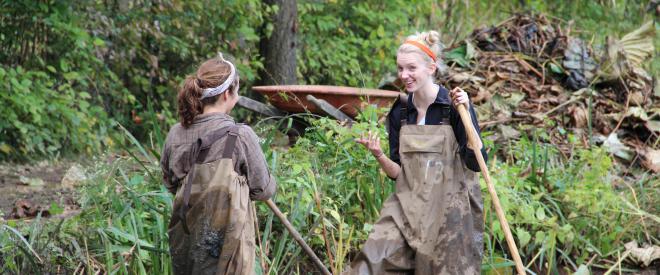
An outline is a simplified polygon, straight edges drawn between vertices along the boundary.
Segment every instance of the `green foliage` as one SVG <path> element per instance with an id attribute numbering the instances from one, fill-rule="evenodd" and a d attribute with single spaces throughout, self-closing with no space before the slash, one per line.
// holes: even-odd
<path id="1" fill-rule="evenodd" d="M 565 162 L 560 160 L 556 149 L 524 138 L 511 148 L 513 163 L 497 163 L 491 170 L 496 189 L 519 247 L 519 251 L 524 262 L 530 265 L 536 270 L 558 270 L 559 266 L 571 265 L 574 271 L 578 266 L 587 262 L 595 254 L 601 259 L 623 249 L 623 244 L 632 240 L 644 242 L 643 227 L 624 226 L 638 221 L 639 217 L 629 213 L 625 203 L 632 200 L 631 194 L 614 189 L 615 177 L 612 160 L 603 149 L 577 149 L 573 158 Z M 490 198 L 485 195 L 486 231 L 486 249 L 489 261 L 503 256 L 498 248 L 506 247 L 504 236 L 494 212 L 490 210 Z M 482 184 L 483 193 L 487 194 L 485 184 Z M 651 227 L 651 232 L 660 225 L 656 224 Z"/>
<path id="2" fill-rule="evenodd" d="M 278 181 L 278 192 L 274 200 L 288 217 L 294 226 L 302 232 L 313 232 L 307 242 L 328 259 L 330 255 L 336 260 L 333 268 L 340 271 L 344 264 L 350 262 L 349 252 L 353 253 L 366 237 L 378 215 L 382 204 L 393 190 L 393 183 L 380 169 L 378 164 L 362 146 L 353 141 L 370 130 L 381 136 L 382 140 L 386 140 L 385 129 L 377 127 L 379 118 L 385 110 L 369 107 L 360 114 L 357 122 L 348 128 L 334 120 L 326 118 L 309 119 L 311 125 L 306 135 L 298 139 L 295 145 L 287 149 L 267 148 L 266 154 L 272 170 Z M 302 253 L 297 245 L 289 236 L 284 228 L 272 224 L 277 223 L 264 205 L 260 207 L 261 216 L 266 219 L 266 227 L 263 231 L 262 247 L 278 248 L 269 254 L 267 264 L 278 274 L 287 274 L 306 267 L 306 259 L 296 256 Z M 269 129 L 267 135 L 266 144 L 270 144 L 271 136 L 276 129 Z M 326 239 L 330 246 L 331 252 L 325 250 Z M 385 141 L 382 146 L 388 148 Z M 322 237 L 325 229 L 326 237 Z"/>
<path id="3" fill-rule="evenodd" d="M 281 165 L 277 167 L 276 173 L 285 190 L 316 190 L 326 197 L 342 198 L 342 200 L 332 202 L 331 209 L 342 209 L 343 213 L 350 214 L 348 218 L 351 223 L 360 220 L 371 220 L 377 216 L 383 201 L 393 189 L 393 185 L 380 170 L 378 165 L 364 148 L 353 140 L 367 133 L 368 129 L 376 132 L 386 141 L 386 136 L 382 128 L 380 129 L 367 122 L 358 123 L 349 129 L 328 118 L 321 118 L 313 121 L 311 133 L 298 140 L 295 146 L 287 150 L 286 154 L 272 154 Z M 313 193 L 303 192 L 300 203 L 304 205 L 313 203 Z M 294 199 L 295 192 L 281 194 L 283 201 Z M 385 141 L 383 146 L 388 146 Z"/>
<path id="4" fill-rule="evenodd" d="M 151 177 L 159 172 L 158 167 L 151 165 L 145 166 L 144 170 L 136 170 L 132 169 L 137 163 L 137 159 L 117 159 L 111 164 L 102 164 L 94 169 L 97 172 L 83 191 L 83 195 L 80 201 L 83 211 L 76 219 L 80 227 L 76 229 L 88 238 L 89 248 L 93 256 L 99 263 L 99 267 L 110 273 L 118 272 L 122 274 L 167 274 L 171 272 L 171 267 L 167 234 L 167 227 L 172 205 L 172 198 L 168 191 L 160 184 L 160 177 Z"/>
<path id="5" fill-rule="evenodd" d="M 0 0 L 0 63 L 4 71 L 21 70 L 31 75 L 2 76 L 4 97 L 18 97 L 16 85 L 6 84 L 15 79 L 42 101 L 49 102 L 53 96 L 48 90 L 76 95 L 57 95 L 70 104 L 66 107 L 55 107 L 51 112 L 37 106 L 35 111 L 24 111 L 28 100 L 14 99 L 23 102 L 0 107 L 0 113 L 14 121 L 5 122 L 0 129 L 0 154 L 2 159 L 26 159 L 25 154 L 39 157 L 62 153 L 90 152 L 102 149 L 113 119 L 125 126 L 141 140 L 147 140 L 146 134 L 156 126 L 164 128 L 176 121 L 175 100 L 177 88 L 187 74 L 191 74 L 200 63 L 221 51 L 233 56 L 241 73 L 242 87 L 249 87 L 259 81 L 257 72 L 263 68 L 263 57 L 259 55 L 260 40 L 271 34 L 273 27 L 268 18 L 279 8 L 266 5 L 259 0 L 208 2 L 167 0 L 163 1 L 16 1 Z M 417 31 L 438 30 L 448 45 L 465 38 L 476 26 L 496 24 L 514 12 L 526 10 L 545 13 L 574 22 L 571 27 L 585 31 L 577 34 L 598 45 L 609 35 L 620 36 L 652 18 L 652 14 L 645 11 L 646 2 L 637 0 L 620 3 L 615 1 L 517 1 L 440 1 L 419 0 L 411 1 L 327 1 L 299 0 L 297 30 L 299 83 L 374 87 L 395 73 L 395 51 L 404 37 Z M 469 50 L 456 49 L 448 54 L 447 59 L 463 65 L 470 60 Z M 46 125 L 54 129 L 72 124 L 84 129 L 66 129 L 67 135 L 33 131 Z M 650 66 L 651 76 L 656 74 L 660 60 L 656 58 Z M 64 114 L 49 115 L 58 112 L 81 115 L 74 119 Z M 31 128 L 26 135 L 21 128 Z M 23 122 L 26 112 L 31 116 Z M 26 79 L 40 82 L 20 82 Z"/>
<path id="6" fill-rule="evenodd" d="M 0 226 L 0 273 L 54 273 L 59 269 L 71 273 L 80 268 L 90 273 L 170 273 L 165 223 L 171 212 L 171 197 L 161 185 L 155 161 L 164 138 L 162 131 L 175 122 L 175 96 L 178 84 L 200 63 L 220 51 L 233 55 L 246 88 L 258 81 L 257 73 L 264 65 L 258 50 L 260 39 L 269 35 L 273 27 L 267 18 L 278 9 L 256 0 L 209 2 L 167 0 L 163 1 L 0 1 L 0 95 L 3 103 L 0 108 L 0 161 L 72 153 L 94 153 L 119 145 L 134 158 L 118 158 L 108 163 L 97 161 L 92 179 L 80 190 L 82 213 L 66 220 L 35 219 L 29 222 L 8 222 Z M 558 270 L 560 266 L 570 266 L 573 271 L 596 255 L 594 263 L 601 263 L 622 250 L 622 243 L 633 240 L 650 242 L 645 232 L 659 232 L 659 224 L 650 218 L 640 227 L 644 213 L 659 213 L 657 177 L 651 176 L 633 186 L 614 176 L 612 159 L 600 149 L 579 149 L 568 159 L 561 158 L 557 149 L 525 138 L 511 147 L 506 162 L 495 162 L 491 170 L 495 184 L 525 263 L 533 270 Z M 513 12 L 524 10 L 547 13 L 573 23 L 571 27 L 585 31 L 577 34 L 598 46 L 609 34 L 618 37 L 652 18 L 643 1 L 450 1 L 326 1 L 298 0 L 298 75 L 301 83 L 375 87 L 387 75 L 395 72 L 395 49 L 406 35 L 429 29 L 440 30 L 446 44 L 462 40 L 472 29 L 483 24 L 496 24 Z M 328 119 L 311 119 L 309 133 L 290 148 L 270 148 L 277 129 L 260 129 L 267 137 L 263 147 L 280 186 L 275 200 L 328 266 L 332 255 L 334 271 L 341 271 L 365 240 L 385 198 L 393 191 L 393 182 L 382 173 L 369 153 L 352 140 L 371 129 L 386 141 L 384 128 L 378 126 L 384 110 L 367 109 L 351 129 Z M 302 273 L 310 268 L 309 261 L 266 207 L 258 202 L 262 236 L 256 260 L 274 273 Z M 484 188 L 486 222 L 484 270 L 511 266 L 501 228 L 490 206 L 490 198 Z M 454 48 L 445 58 L 462 66 L 471 61 L 470 48 Z M 650 66 L 651 75 L 657 75 L 660 60 L 656 58 Z M 138 140 L 152 142 L 148 148 L 140 146 Z M 56 205 L 51 205 L 52 214 L 63 210 Z M 123 132 L 137 133 L 137 139 Z"/>
<path id="7" fill-rule="evenodd" d="M 221 51 L 234 56 L 243 81 L 251 82 L 255 80 L 257 70 L 262 67 L 256 46 L 259 41 L 258 29 L 263 22 L 260 0 L 246 1 L 227 1 L 221 5 L 206 5 L 200 2 L 178 1 L 153 1 L 77 2 L 47 1 L 43 2 L 5 1 L 0 2 L 3 14 L 0 23 L 0 74 L 3 102 L 10 100 L 9 104 L 0 105 L 0 114 L 8 118 L 0 127 L 0 159 L 25 159 L 29 155 L 36 157 L 55 155 L 61 153 L 92 153 L 102 149 L 111 132 L 107 129 L 117 120 L 142 140 L 148 137 L 144 135 L 155 126 L 163 127 L 174 122 L 174 105 L 178 83 L 204 60 L 214 56 Z"/>
<path id="8" fill-rule="evenodd" d="M 157 112 L 165 111 L 173 106 L 177 88 L 185 76 L 192 73 L 204 60 L 215 56 L 220 52 L 234 56 L 243 81 L 251 82 L 255 80 L 257 70 L 263 66 L 257 52 L 259 39 L 258 28 L 263 24 L 262 3 L 256 0 L 242 1 L 224 1 L 220 3 L 209 3 L 190 1 L 120 1 L 110 4 L 98 2 L 85 16 L 90 20 L 85 23 L 85 28 L 93 31 L 95 37 L 108 47 L 100 57 L 114 73 L 115 71 L 123 86 L 130 92 L 129 98 L 123 98 L 110 90 L 105 96 L 116 104 L 126 104 L 119 109 L 111 110 L 113 114 L 126 116 L 133 109 L 139 114 L 147 111 L 147 101 L 153 103 Z M 129 130 L 142 129 L 140 125 L 130 125 Z M 173 118 L 169 112 L 167 118 Z"/>
<path id="9" fill-rule="evenodd" d="M 84 80 L 82 76 L 76 73 L 63 73 L 65 79 L 57 80 L 53 73 L 41 71 L 26 71 L 22 67 L 12 68 L 0 68 L 0 89 L 10 92 L 0 93 L 3 103 L 0 107 L 0 116 L 4 117 L 0 125 L 0 161 L 17 157 L 26 158 L 31 155 L 54 155 L 66 148 L 66 152 L 83 153 L 89 154 L 95 152 L 106 144 L 107 130 L 109 126 L 109 121 L 103 109 L 90 103 L 91 94 L 84 92 L 78 92 L 74 87 Z"/>
<path id="10" fill-rule="evenodd" d="M 0 159 L 26 159 L 30 156 L 53 156 L 61 152 L 72 153 L 90 153 L 97 152 L 107 144 L 108 128 L 112 123 L 102 106 L 102 100 L 99 96 L 100 89 L 112 89 L 116 87 L 110 80 L 114 76 L 95 55 L 102 45 L 76 24 L 77 18 L 65 3 L 53 3 L 19 2 L 11 1 L 2 5 L 11 16 L 6 20 L 0 20 L 0 39 L 5 50 L 0 55 L 0 77 L 3 103 L 0 107 L 0 115 L 6 118 L 0 125 Z"/>
<path id="11" fill-rule="evenodd" d="M 429 25 L 425 22 L 429 11 L 426 7 L 430 1 L 397 1 L 332 1 L 328 2 L 308 1 L 299 1 L 301 47 L 299 53 L 299 76 L 302 82 L 312 84 L 321 84 L 344 85 L 362 87 L 376 87 L 381 79 L 391 72 L 395 72 L 395 53 L 400 42 L 408 35 L 420 30 L 420 25 Z"/>
<path id="12" fill-rule="evenodd" d="M 74 217 L 45 220 L 39 218 L 26 222 L 11 222 L 0 226 L 0 273 L 25 274 L 60 273 L 73 273 L 80 272 L 90 274 L 98 273 L 115 274 L 171 274 L 171 268 L 167 230 L 172 204 L 172 196 L 161 184 L 159 174 L 160 170 L 152 156 L 138 143 L 133 143 L 133 148 L 140 156 L 131 152 L 132 158 L 111 156 L 95 161 L 95 165 L 87 168 L 91 173 L 89 180 L 80 188 L 80 213 L 62 213 Z M 63 211 L 58 205 L 51 205 L 52 214 Z M 130 134 L 126 139 L 136 141 Z"/>
<path id="13" fill-rule="evenodd" d="M 612 258 L 629 241 L 647 242 L 644 232 L 657 232 L 660 228 L 657 217 L 647 215 L 657 210 L 657 182 L 651 178 L 629 188 L 615 189 L 612 159 L 602 149 L 578 149 L 570 159 L 562 159 L 553 147 L 524 138 L 511 147 L 509 161 L 491 163 L 491 175 L 524 261 L 534 271 L 552 271 L 567 266 L 573 271 L 596 255 L 594 265 Z M 27 222 L 10 222 L 0 228 L 0 264 L 5 272 L 46 272 L 58 269 L 72 271 L 80 266 L 87 271 L 151 274 L 171 272 L 167 238 L 167 220 L 171 214 L 172 198 L 160 183 L 160 171 L 154 156 L 160 151 L 158 142 L 146 147 L 141 146 L 127 131 L 125 139 L 133 144 L 128 151 L 132 158 L 118 157 L 99 159 L 88 171 L 94 171 L 90 179 L 80 190 L 81 213 L 65 220 L 55 219 Z M 265 138 L 264 148 L 270 167 L 278 182 L 278 189 L 274 200 L 320 257 L 339 273 L 361 247 L 378 216 L 383 201 L 393 192 L 393 182 L 387 178 L 369 152 L 353 140 L 370 130 L 386 140 L 385 132 L 379 121 L 385 111 L 368 107 L 350 129 L 328 118 L 308 118 L 311 125 L 306 135 L 289 148 L 270 148 L 280 130 L 271 126 L 256 128 Z M 270 274 L 298 274 L 310 271 L 309 260 L 266 206 L 257 202 L 260 234 L 257 247 L 257 270 L 270 270 Z M 499 223 L 491 207 L 491 200 L 482 182 L 486 228 L 483 267 L 484 271 L 507 268 L 512 265 Z M 630 191 L 637 191 L 637 199 L 632 200 Z M 640 220 L 646 216 L 646 225 L 639 226 Z M 291 120 L 285 119 L 279 122 L 285 125 Z M 58 206 L 50 206 L 53 211 L 58 212 Z"/>

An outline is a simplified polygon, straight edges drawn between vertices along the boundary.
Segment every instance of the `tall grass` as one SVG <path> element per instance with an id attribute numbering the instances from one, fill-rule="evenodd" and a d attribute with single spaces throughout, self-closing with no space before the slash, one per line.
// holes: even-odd
<path id="1" fill-rule="evenodd" d="M 131 144 L 130 156 L 110 155 L 97 159 L 95 164 L 87 167 L 91 178 L 80 187 L 78 201 L 82 210 L 80 214 L 68 219 L 57 219 L 46 220 L 39 217 L 28 221 L 11 221 L 4 225 L 0 231 L 0 239 L 1 273 L 32 274 L 42 273 L 107 274 L 170 274 L 171 270 L 167 234 L 167 223 L 172 205 L 172 198 L 166 189 L 161 186 L 159 176 L 160 171 L 154 157 L 126 131 L 125 139 Z"/>
<path id="2" fill-rule="evenodd" d="M 505 161 L 490 161 L 491 172 L 524 261 L 530 273 L 549 274 L 559 272 L 573 272 L 581 268 L 609 267 L 616 254 L 623 251 L 625 242 L 659 243 L 656 238 L 646 236 L 660 231 L 660 225 L 651 213 L 657 210 L 658 178 L 648 177 L 633 188 L 626 187 L 610 156 L 600 148 L 582 149 L 576 144 L 574 152 L 566 158 L 552 145 L 544 144 L 535 138 L 523 138 L 508 146 L 498 146 L 504 155 L 509 154 Z M 371 109 L 350 129 L 332 120 L 322 118 L 312 120 L 308 133 L 290 148 L 271 149 L 268 154 L 279 183 L 276 201 L 317 252 L 337 272 L 341 272 L 366 238 L 383 202 L 393 190 L 393 183 L 379 169 L 376 162 L 365 149 L 352 140 L 368 130 L 376 131 L 386 141 L 384 129 L 376 127 L 379 111 Z M 290 242 L 282 228 L 275 226 L 266 209 L 262 207 L 260 214 L 269 221 L 262 242 L 262 252 L 267 259 L 274 259 L 270 274 L 282 273 L 287 274 L 310 270 L 311 266 L 294 243 Z M 482 182 L 486 228 L 483 268 L 484 272 L 501 272 L 512 265 L 498 220 L 491 209 L 491 200 Z M 644 199 L 635 200 L 631 190 L 644 195 Z M 497 147 L 490 141 L 485 141 L 489 148 Z M 644 219 L 646 226 L 639 226 Z"/>
<path id="3" fill-rule="evenodd" d="M 532 138 L 523 138 L 517 143 L 499 148 L 506 161 L 490 161 L 491 173 L 524 262 L 531 273 L 551 274 L 587 268 L 610 268 L 624 250 L 623 244 L 629 241 L 654 244 L 660 243 L 654 233 L 660 231 L 660 220 L 657 216 L 660 192 L 657 176 L 648 175 L 635 184 L 628 184 L 618 177 L 610 157 L 599 148 L 577 149 L 565 160 L 555 148 Z M 91 178 L 79 188 L 81 213 L 68 219 L 43 219 L 39 217 L 28 221 L 9 221 L 0 226 L 0 272 L 17 274 L 56 273 L 94 274 L 98 272 L 110 274 L 170 274 L 171 269 L 166 228 L 172 205 L 172 197 L 161 184 L 156 154 L 160 151 L 158 142 L 141 145 L 127 131 L 117 144 L 126 144 L 125 154 L 100 156 L 88 169 Z M 269 147 L 284 136 L 280 131 L 292 125 L 289 117 L 272 123 L 262 123 L 257 130 L 264 139 L 264 147 L 269 165 L 278 182 L 278 190 L 274 200 L 320 257 L 336 273 L 340 273 L 360 248 L 378 217 L 382 203 L 393 191 L 393 182 L 381 172 L 376 161 L 353 139 L 370 130 L 376 131 L 385 142 L 385 130 L 377 126 L 384 111 L 368 108 L 350 128 L 326 118 L 308 117 L 310 125 L 307 134 L 290 147 Z M 256 201 L 258 222 L 257 259 L 255 269 L 258 274 L 306 274 L 314 271 L 314 266 L 265 205 Z M 483 185 L 485 218 L 483 271 L 494 274 L 507 271 L 512 265 L 499 224 L 490 207 L 490 200 Z M 634 270 L 635 266 L 623 261 L 624 269 Z M 153 133 L 154 140 L 162 140 L 162 133 Z M 486 140 L 488 148 L 495 148 L 494 143 Z"/>

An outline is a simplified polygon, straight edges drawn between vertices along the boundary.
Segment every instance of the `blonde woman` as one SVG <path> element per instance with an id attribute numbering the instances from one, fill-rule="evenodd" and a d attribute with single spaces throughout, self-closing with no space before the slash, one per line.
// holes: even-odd
<path id="1" fill-rule="evenodd" d="M 357 140 L 371 152 L 387 175 L 396 180 L 396 191 L 385 202 L 379 218 L 362 249 L 350 266 L 346 274 L 479 274 L 482 254 L 483 216 L 481 195 L 476 173 L 480 169 L 473 151 L 467 147 L 466 133 L 455 106 L 464 104 L 471 114 L 474 126 L 479 131 L 475 112 L 466 93 L 459 87 L 450 90 L 434 82 L 434 77 L 442 63 L 440 57 L 442 46 L 438 32 L 430 31 L 408 36 L 396 53 L 398 76 L 405 86 L 407 98 L 402 97 L 394 103 L 387 118 L 390 149 L 389 157 L 382 152 L 379 138 L 371 134 Z M 482 150 L 482 154 L 487 158 L 486 151 Z"/>

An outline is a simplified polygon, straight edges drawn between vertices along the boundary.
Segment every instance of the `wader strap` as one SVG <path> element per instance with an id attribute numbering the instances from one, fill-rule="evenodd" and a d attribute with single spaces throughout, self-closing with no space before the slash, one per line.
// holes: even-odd
<path id="1" fill-rule="evenodd" d="M 178 213 L 183 229 L 186 234 L 190 234 L 189 228 L 188 228 L 186 220 L 186 214 L 190 207 L 189 206 L 190 196 L 192 187 L 192 183 L 195 175 L 195 164 L 201 148 L 202 142 L 202 138 L 198 138 L 196 142 L 192 146 L 191 152 L 189 157 L 190 169 L 186 182 L 184 186 L 183 197 L 183 204 Z"/>
<path id="2" fill-rule="evenodd" d="M 450 122 L 451 109 L 451 105 L 443 105 L 441 111 L 441 118 L 439 122 L 439 125 L 451 125 Z"/>
<path id="3" fill-rule="evenodd" d="M 400 112 L 401 126 L 406 125 L 408 124 L 407 120 L 408 116 L 408 96 L 405 94 L 400 94 L 399 97 L 399 99 L 401 106 Z"/>
<path id="4" fill-rule="evenodd" d="M 236 142 L 238 135 L 238 127 L 232 127 L 227 134 L 228 134 L 224 149 L 223 150 L 222 158 L 227 159 L 231 159 L 233 154 Z"/>
<path id="5" fill-rule="evenodd" d="M 199 161 L 200 151 L 204 150 L 208 150 L 209 147 L 224 136 L 227 135 L 227 140 L 223 151 L 222 158 L 232 158 L 233 153 L 238 135 L 238 131 L 240 124 L 222 128 L 214 131 L 202 137 L 198 138 L 196 142 L 192 146 L 191 152 L 189 158 L 191 165 L 187 180 L 184 186 L 183 197 L 183 204 L 178 213 L 179 219 L 181 221 L 183 229 L 186 234 L 190 234 L 189 227 L 188 229 L 186 218 L 187 211 L 191 208 L 189 204 L 190 200 L 192 185 L 195 174 L 195 164 Z"/>

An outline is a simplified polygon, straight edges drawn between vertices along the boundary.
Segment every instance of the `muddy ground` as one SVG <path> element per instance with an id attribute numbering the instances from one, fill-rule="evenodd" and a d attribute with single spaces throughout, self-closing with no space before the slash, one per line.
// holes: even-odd
<path id="1" fill-rule="evenodd" d="M 35 163 L 25 164 L 0 163 L 0 217 L 5 219 L 28 218 L 37 212 L 27 209 L 18 215 L 16 208 L 17 204 L 21 205 L 25 208 L 27 203 L 31 210 L 48 210 L 54 202 L 64 210 L 68 212 L 78 208 L 75 202 L 74 194 L 74 190 L 62 186 L 61 182 L 64 175 L 73 163 L 65 161 L 55 162 L 45 161 Z M 44 217 L 48 214 L 44 212 Z"/>

